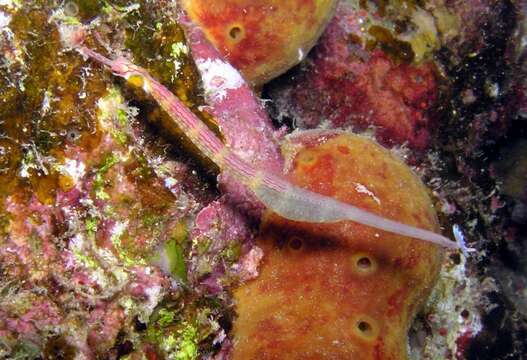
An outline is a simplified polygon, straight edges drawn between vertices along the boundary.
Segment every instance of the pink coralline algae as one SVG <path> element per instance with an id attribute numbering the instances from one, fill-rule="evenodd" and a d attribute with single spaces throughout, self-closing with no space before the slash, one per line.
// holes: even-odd
<path id="1" fill-rule="evenodd" d="M 302 68 L 298 77 L 287 87 L 274 96 L 279 104 L 285 104 L 284 109 L 287 115 L 292 117 L 297 125 L 303 128 L 313 128 L 329 121 L 329 126 L 341 128 L 351 127 L 359 131 L 371 126 L 375 128 L 376 137 L 381 143 L 391 146 L 407 143 L 409 147 L 419 150 L 425 149 L 430 143 L 430 129 L 434 121 L 428 112 L 436 102 L 438 93 L 436 72 L 431 62 L 418 65 L 397 63 L 381 50 L 366 51 L 361 44 L 354 43 L 353 39 L 358 38 L 360 25 L 364 19 L 363 12 L 353 12 L 342 4 L 311 56 L 311 61 Z"/>
<path id="2" fill-rule="evenodd" d="M 234 264 L 227 264 L 233 259 L 229 258 L 240 256 L 238 254 L 247 253 L 252 246 L 253 232 L 251 228 L 247 223 L 247 218 L 228 205 L 224 197 L 209 204 L 197 214 L 190 237 L 193 242 L 204 244 L 205 249 L 195 251 L 189 263 L 188 273 L 192 275 L 190 280 L 201 287 L 204 292 L 211 294 L 219 294 L 227 283 L 234 277 L 242 279 L 246 278 L 247 271 L 241 262 Z"/>

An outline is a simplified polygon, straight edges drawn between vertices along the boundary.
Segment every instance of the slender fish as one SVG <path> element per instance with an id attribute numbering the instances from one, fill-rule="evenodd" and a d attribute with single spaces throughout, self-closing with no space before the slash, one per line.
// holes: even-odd
<path id="1" fill-rule="evenodd" d="M 296 221 L 318 223 L 331 223 L 343 221 L 353 221 L 385 231 L 426 241 L 449 248 L 462 248 L 462 244 L 453 241 L 439 234 L 384 218 L 351 205 L 301 188 L 287 181 L 283 176 L 266 171 L 259 170 L 242 159 L 221 142 L 217 136 L 171 92 L 156 80 L 144 69 L 121 57 L 115 60 L 111 60 L 84 46 L 79 46 L 78 50 L 81 54 L 109 67 L 114 74 L 136 83 L 140 83 L 144 91 L 153 97 L 204 155 L 211 159 L 222 171 L 237 179 L 255 194 L 264 205 L 284 218 Z"/>

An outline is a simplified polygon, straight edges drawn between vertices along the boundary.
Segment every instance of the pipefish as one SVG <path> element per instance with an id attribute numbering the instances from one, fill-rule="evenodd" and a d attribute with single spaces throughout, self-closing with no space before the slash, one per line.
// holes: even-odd
<path id="1" fill-rule="evenodd" d="M 316 223 L 334 223 L 344 221 L 352 221 L 381 230 L 433 243 L 440 246 L 453 249 L 463 248 L 462 244 L 451 240 L 439 234 L 378 216 L 372 213 L 329 197 L 301 188 L 291 183 L 281 175 L 259 170 L 239 157 L 226 145 L 193 113 L 171 92 L 156 80 L 144 69 L 134 64 L 122 56 L 113 61 L 85 46 L 80 46 L 76 49 L 83 55 L 92 59 L 108 67 L 114 75 L 122 77 L 128 80 L 139 80 L 144 91 L 155 99 L 164 111 L 168 113 L 171 118 L 201 152 L 218 166 L 220 170 L 235 178 L 245 186 L 268 208 L 284 218 L 294 221 Z"/>

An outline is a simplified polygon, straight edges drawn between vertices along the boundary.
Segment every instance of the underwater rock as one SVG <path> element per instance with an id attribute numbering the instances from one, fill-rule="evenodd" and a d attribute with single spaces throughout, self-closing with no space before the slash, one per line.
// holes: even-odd
<path id="1" fill-rule="evenodd" d="M 234 284 L 234 279 L 246 277 L 248 270 L 238 262 L 242 256 L 247 254 L 253 247 L 252 241 L 254 237 L 253 229 L 248 222 L 246 216 L 233 208 L 223 197 L 219 201 L 212 202 L 204 208 L 196 215 L 194 227 L 189 235 L 190 241 L 196 245 L 188 265 L 187 273 L 190 282 L 203 288 L 203 292 L 209 295 L 218 294 L 226 287 Z"/>
<path id="2" fill-rule="evenodd" d="M 527 204 L 527 159 L 525 155 L 527 152 L 527 140 L 523 139 L 519 139 L 519 140 L 512 142 L 503 148 L 498 160 L 495 164 L 496 173 L 501 185 L 503 194 L 517 201 Z"/>
<path id="3" fill-rule="evenodd" d="M 0 358 L 170 358 L 227 358 L 233 307 L 228 289 L 233 283 L 256 277 L 263 252 L 249 242 L 239 246 L 239 238 L 251 239 L 253 228 L 215 189 L 216 168 L 209 163 L 195 161 L 199 156 L 177 129 L 169 128 L 166 115 L 141 90 L 130 87 L 72 51 L 66 45 L 78 35 L 86 36 L 85 44 L 110 57 L 123 55 L 145 68 L 176 95 L 211 128 L 244 152 L 248 148 L 255 152 L 259 167 L 281 134 L 256 138 L 264 133 L 237 126 L 251 118 L 269 121 L 252 94 L 233 92 L 233 97 L 208 109 L 203 99 L 210 100 L 201 85 L 216 77 L 200 76 L 177 18 L 176 2 L 168 0 L 110 1 L 0 0 L 0 286 Z M 336 63 L 327 62 L 335 73 L 348 65 L 345 56 L 350 53 L 361 71 L 368 72 L 368 60 L 381 79 L 397 85 L 398 91 L 381 95 L 406 100 L 419 112 L 418 100 L 434 103 L 433 83 L 405 80 L 405 72 L 418 75 L 432 54 L 442 61 L 454 88 L 441 105 L 441 116 L 418 126 L 438 125 L 445 151 L 429 153 L 419 168 L 444 211 L 442 223 L 447 234 L 454 220 L 476 250 L 467 260 L 451 253 L 434 294 L 433 306 L 411 326 L 421 330 L 410 346 L 412 353 L 426 352 L 428 358 L 504 359 L 521 358 L 527 350 L 524 345 L 525 317 L 514 310 L 514 304 L 525 313 L 525 302 L 512 297 L 525 290 L 525 270 L 515 260 L 523 251 L 525 209 L 505 203 L 486 159 L 493 158 L 493 144 L 507 132 L 510 109 L 519 101 L 518 115 L 525 118 L 525 67 L 515 68 L 513 85 L 509 85 L 511 57 L 505 52 L 516 9 L 525 9 L 525 1 L 513 2 L 473 0 L 447 2 L 451 7 L 442 20 L 432 11 L 437 28 L 429 27 L 431 16 L 418 12 L 422 26 L 404 28 L 405 20 L 374 31 L 363 50 L 353 36 L 348 42 L 335 42 Z M 403 14 L 391 11 L 400 4 L 414 8 L 416 1 L 360 1 L 357 20 L 368 18 L 381 27 L 380 20 Z M 307 247 L 295 239 L 291 249 L 268 242 L 271 259 L 286 260 L 318 262 L 303 255 Z M 271 216 L 264 231 L 265 239 L 275 238 L 281 221 Z M 376 205 L 369 184 L 353 188 Z M 166 268 L 149 256 L 158 252 L 167 257 Z M 301 223 L 289 228 L 311 240 Z M 522 138 L 521 125 L 508 130 L 514 139 Z M 515 45 L 523 47 L 525 30 L 518 30 Z M 420 6 L 444 6 L 443 0 L 419 2 Z M 464 27 L 459 28 L 459 19 L 452 18 L 459 7 Z M 423 74 L 438 82 L 432 67 Z M 294 310 L 303 304 L 296 298 L 290 301 Z M 310 329 L 307 323 L 293 323 L 297 328 Z M 511 211 L 515 226 L 511 227 L 506 212 Z M 380 293 L 397 285 L 388 283 Z M 502 291 L 494 283 L 493 276 L 498 278 Z M 506 147 L 510 139 L 504 138 L 500 146 Z M 396 333 L 405 340 L 406 330 Z M 442 32 L 450 23 L 452 32 Z M 354 224 L 354 233 L 364 228 Z M 512 86 L 516 95 L 507 97 Z"/>
<path id="4" fill-rule="evenodd" d="M 461 82 L 468 81 L 465 100 L 474 101 L 489 98 L 486 94 L 503 91 L 508 86 L 497 81 L 499 70 L 477 69 L 481 54 L 495 47 L 499 63 L 508 58 L 506 54 L 498 55 L 499 47 L 507 43 L 500 35 L 508 31 L 508 24 L 515 16 L 505 1 L 476 0 L 472 2 L 454 1 L 430 1 L 425 3 L 400 1 L 362 1 L 348 0 L 340 3 L 334 17 L 316 46 L 302 65 L 266 89 L 273 102 L 269 107 L 276 113 L 276 117 L 301 128 L 326 127 L 350 127 L 355 131 L 362 131 L 370 127 L 380 142 L 388 146 L 407 144 L 411 149 L 421 151 L 433 146 L 439 117 L 448 116 L 442 113 L 446 107 L 442 101 L 464 97 L 450 91 Z M 474 75 L 474 81 L 449 70 L 455 68 Z M 498 120 L 484 120 L 485 128 L 490 121 L 501 124 L 499 104 L 496 108 Z M 479 84 L 471 89 L 470 82 Z"/>
<path id="5" fill-rule="evenodd" d="M 305 1 L 293 0 L 283 1 L 269 0 L 261 1 L 217 0 L 213 2 L 205 0 L 185 0 L 181 3 L 193 21 L 202 27 L 207 37 L 232 65 L 241 71 L 247 81 L 254 85 L 261 85 L 299 63 L 309 51 L 315 43 L 333 14 L 336 0 L 313 0 Z"/>
<path id="6" fill-rule="evenodd" d="M 265 254 L 258 278 L 247 283 L 235 290 L 238 317 L 235 321 L 233 332 L 234 340 L 233 359 L 263 359 L 272 358 L 291 359 L 324 358 L 406 359 L 407 350 L 407 332 L 413 318 L 427 298 L 437 278 L 443 256 L 443 250 L 433 245 L 386 233 L 354 223 L 326 224 L 310 224 L 287 221 L 269 213 L 261 226 L 261 234 L 255 243 L 263 249 Z M 423 184 L 400 160 L 370 140 L 354 135 L 327 136 L 290 154 L 292 164 L 288 176 L 296 184 L 359 206 L 375 213 L 423 228 L 438 231 L 438 224 L 434 210 Z"/>
<path id="7" fill-rule="evenodd" d="M 500 16 L 496 16 L 500 8 L 508 2 L 492 0 L 473 0 L 465 1 L 457 0 L 451 1 L 439 0 L 435 0 L 430 2 L 429 6 L 436 17 L 443 14 L 448 11 L 447 18 L 443 17 L 446 21 L 439 21 L 439 25 L 443 22 L 444 26 L 439 26 L 441 37 L 441 43 L 450 53 L 454 59 L 460 60 L 472 53 L 480 51 L 489 45 L 489 39 L 481 31 L 492 33 L 493 30 L 488 30 L 489 27 L 497 31 L 502 25 Z M 452 22 L 447 20 L 452 14 L 457 19 Z"/>

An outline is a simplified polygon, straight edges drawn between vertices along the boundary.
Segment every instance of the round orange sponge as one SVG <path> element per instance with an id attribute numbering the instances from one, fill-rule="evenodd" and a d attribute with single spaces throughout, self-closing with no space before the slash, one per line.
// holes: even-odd
<path id="1" fill-rule="evenodd" d="M 235 67 L 241 71 L 246 79 L 254 85 L 260 85 L 275 77 L 301 61 L 317 40 L 333 13 L 336 5 L 336 0 L 182 0 L 182 4 L 191 19 L 202 27 L 207 37 L 215 46 Z"/>
<path id="2" fill-rule="evenodd" d="M 265 253 L 260 276 L 235 290 L 238 316 L 234 324 L 234 359 L 406 359 L 408 328 L 416 313 L 427 298 L 437 278 L 443 256 L 443 249 L 422 241 L 387 233 L 352 222 L 332 224 L 315 224 L 292 222 L 269 213 L 263 223 L 258 243 Z M 303 187 L 360 207 L 388 218 L 437 232 L 439 228 L 434 209 L 423 184 L 405 164 L 389 152 L 372 141 L 359 136 L 344 134 L 310 146 L 306 146 L 294 154 L 291 169 L 288 175 L 291 181 Z"/>

